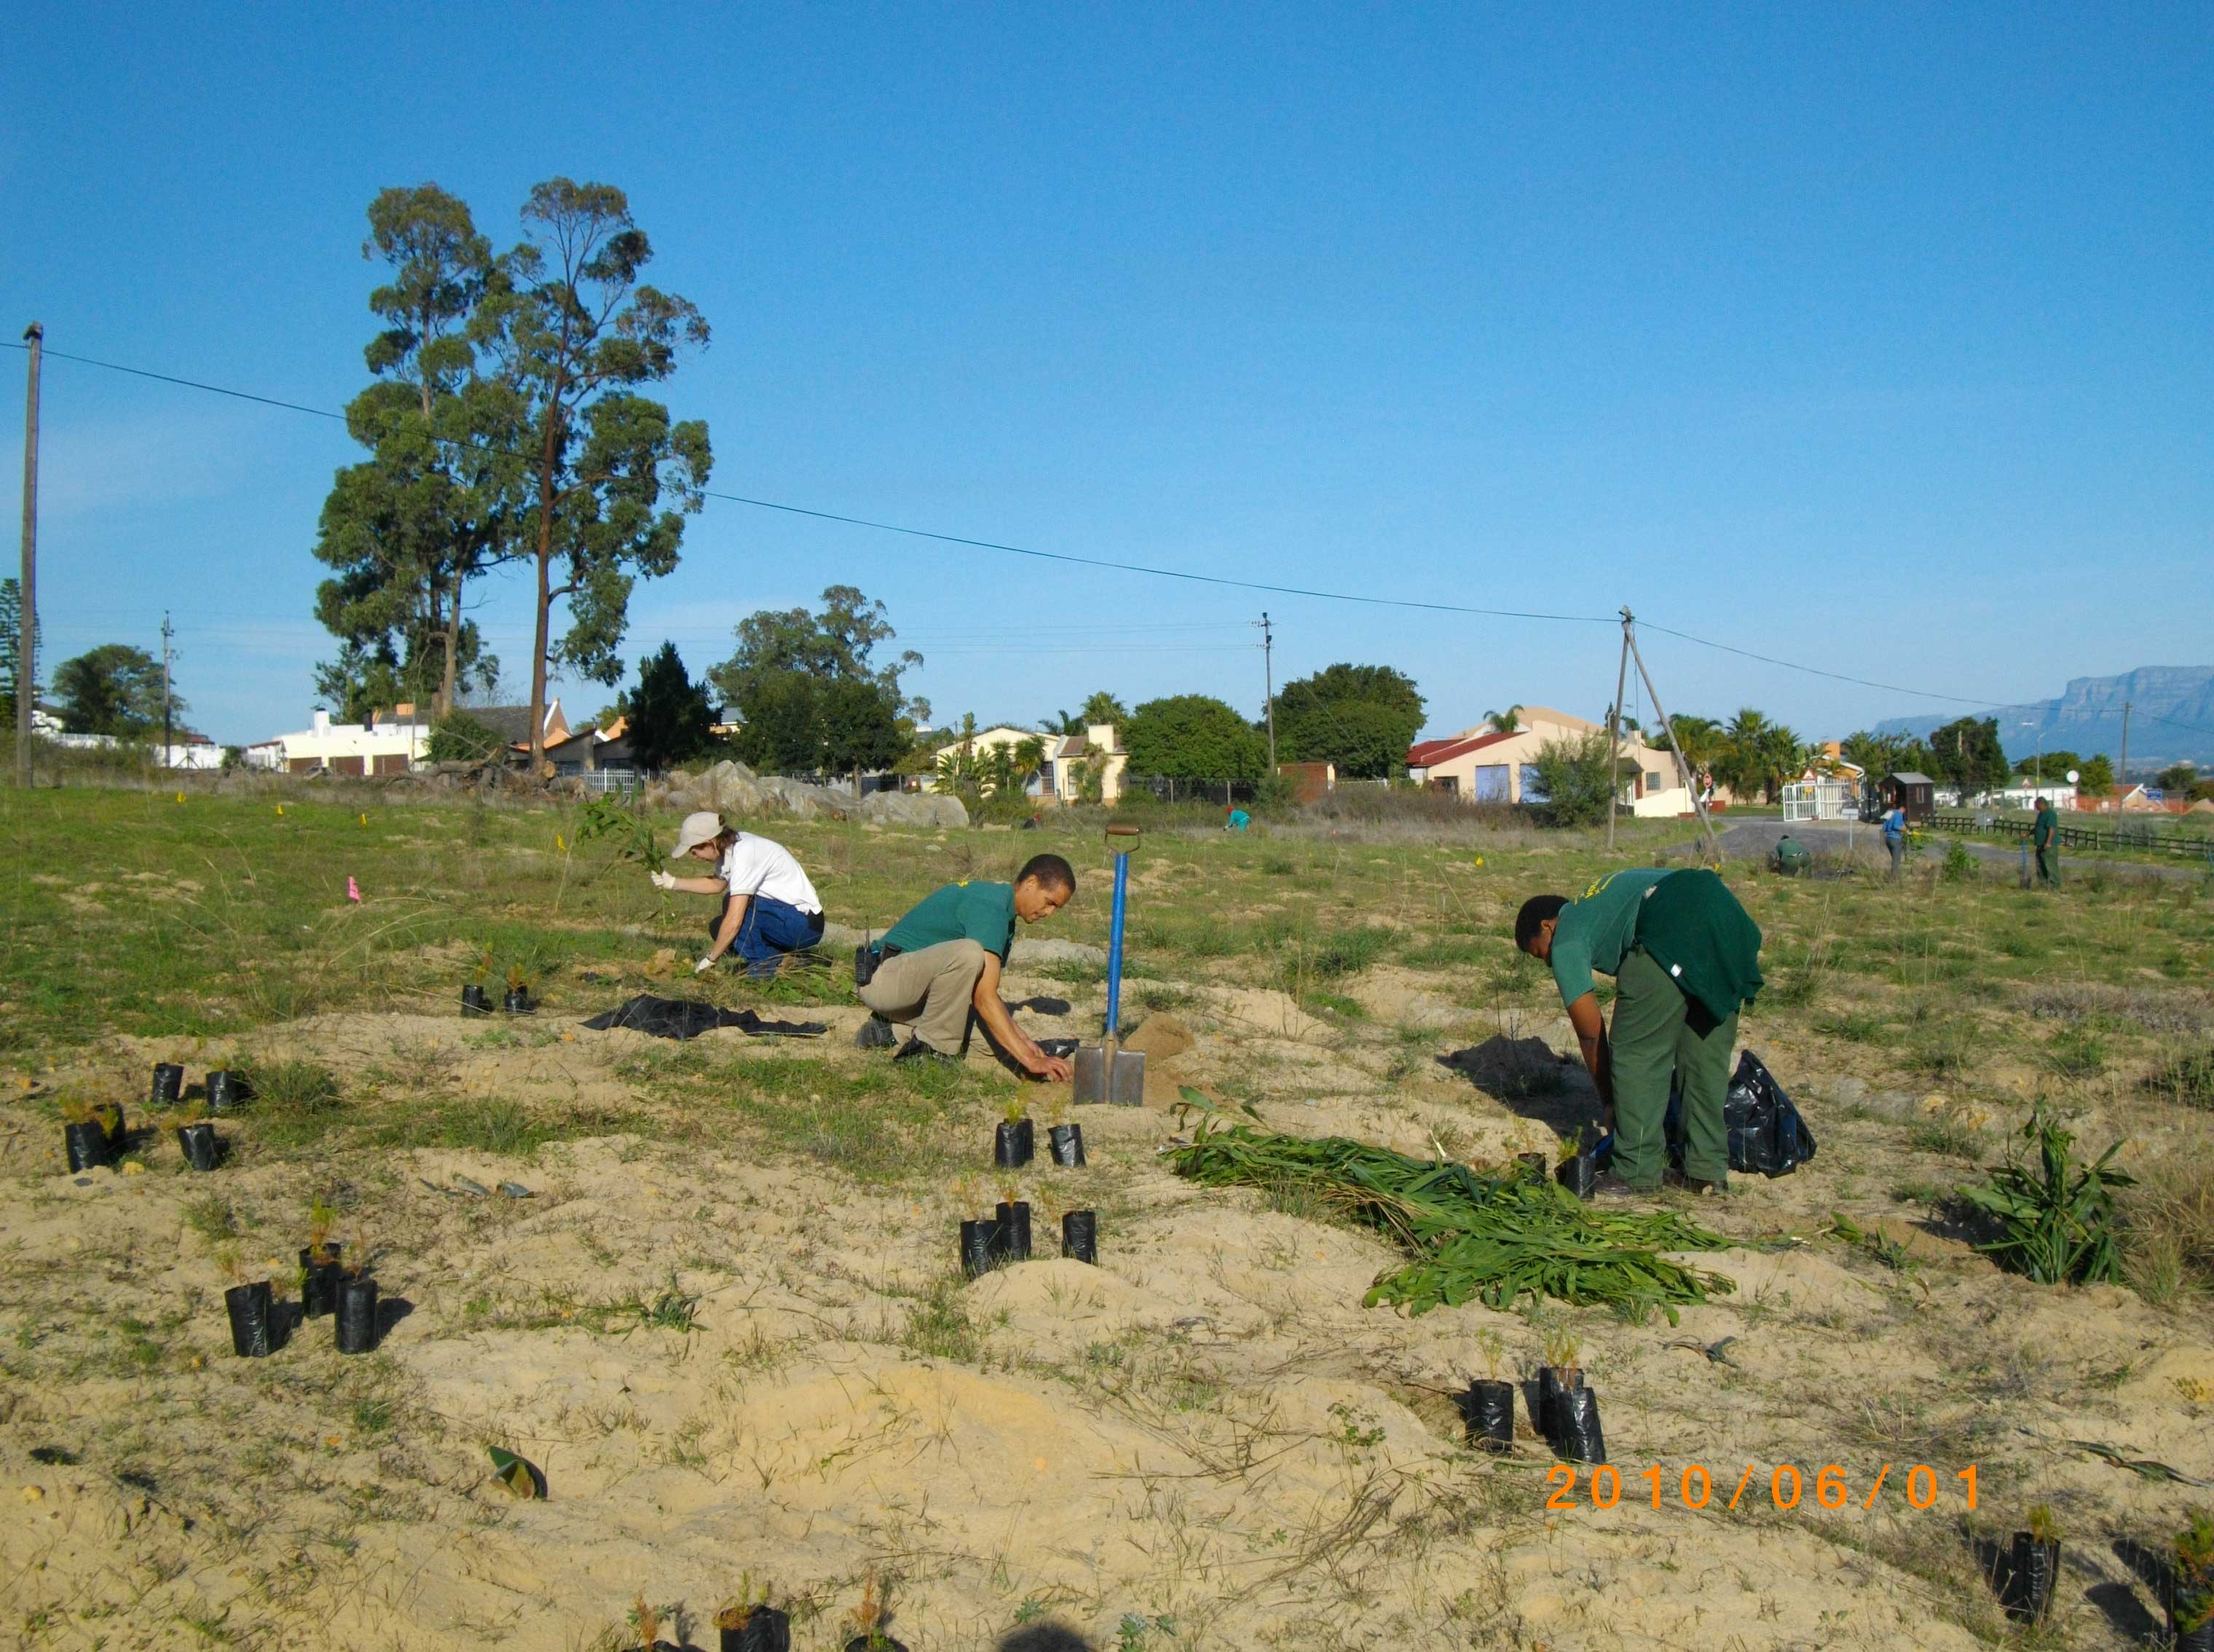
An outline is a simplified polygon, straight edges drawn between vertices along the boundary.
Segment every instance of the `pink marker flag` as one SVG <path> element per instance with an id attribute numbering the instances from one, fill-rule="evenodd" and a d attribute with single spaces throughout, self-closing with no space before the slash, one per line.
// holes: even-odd
<path id="1" fill-rule="evenodd" d="M 350 875 L 347 880 L 347 898 L 352 901 L 359 903 L 363 899 L 355 878 Z"/>

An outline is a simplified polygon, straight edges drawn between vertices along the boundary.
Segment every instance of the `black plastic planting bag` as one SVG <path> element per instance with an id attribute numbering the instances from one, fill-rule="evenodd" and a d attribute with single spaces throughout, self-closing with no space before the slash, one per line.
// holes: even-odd
<path id="1" fill-rule="evenodd" d="M 1476 1380 L 1461 1398 L 1461 1406 L 1469 1443 L 1484 1450 L 1502 1454 L 1512 1449 L 1514 1413 L 1514 1384 L 1501 1381 Z"/>
<path id="2" fill-rule="evenodd" d="M 1556 1400 L 1559 1434 L 1554 1442 L 1556 1453 L 1563 1460 L 1593 1465 L 1605 1464 L 1606 1458 L 1595 1392 L 1586 1386 L 1562 1391 Z"/>
<path id="3" fill-rule="evenodd" d="M 320 1318 L 333 1312 L 338 1305 L 341 1273 L 339 1246 L 326 1243 L 320 1253 L 305 1247 L 297 1252 L 301 1272 L 301 1301 L 303 1318 Z"/>
<path id="4" fill-rule="evenodd" d="M 961 1222 L 959 1241 L 961 1262 L 964 1275 L 971 1280 L 988 1271 L 995 1265 L 998 1245 L 998 1222 L 988 1217 L 982 1220 L 964 1220 Z"/>
<path id="5" fill-rule="evenodd" d="M 1757 1057 L 1745 1051 L 1725 1096 L 1724 1112 L 1731 1170 L 1775 1177 L 1789 1174 L 1817 1155 L 1816 1138 L 1783 1089 Z M 1671 1162 L 1681 1169 L 1685 1143 L 1680 1088 L 1673 1080 L 1664 1127 Z"/>
<path id="6" fill-rule="evenodd" d="M 200 1123 L 180 1127 L 176 1134 L 180 1149 L 188 1165 L 195 1172 L 211 1172 L 217 1168 L 219 1160 L 219 1144 L 211 1124 Z"/>
<path id="7" fill-rule="evenodd" d="M 1058 1167 L 1084 1167 L 1086 1161 L 1080 1126 L 1073 1125 L 1057 1125 L 1049 1127 L 1048 1134 L 1052 1161 Z"/>
<path id="8" fill-rule="evenodd" d="M 270 1283 L 265 1280 L 231 1287 L 223 1293 L 235 1354 L 242 1357 L 266 1357 L 272 1349 L 272 1301 Z"/>
<path id="9" fill-rule="evenodd" d="M 107 1165 L 111 1161 L 110 1138 L 105 1125 L 97 1120 L 64 1125 L 64 1139 L 68 1170 L 74 1173 Z"/>
<path id="10" fill-rule="evenodd" d="M 1062 1254 L 1065 1259 L 1097 1265 L 1098 1260 L 1096 1212 L 1089 1210 L 1067 1212 L 1062 1217 Z"/>
<path id="11" fill-rule="evenodd" d="M 1001 1123 L 995 1127 L 994 1145 L 994 1166 L 999 1168 L 1017 1168 L 1030 1164 L 1034 1155 L 1035 1132 L 1033 1120 L 1024 1119 L 1017 1121 Z"/>
<path id="12" fill-rule="evenodd" d="M 755 1606 L 739 1628 L 721 1628 L 719 1631 L 720 1652 L 791 1652 L 790 1619 L 785 1612 L 765 1606 Z"/>
<path id="13" fill-rule="evenodd" d="M 1999 1593 L 2002 1605 L 2008 1616 L 2017 1623 L 2032 1624 L 2042 1621 L 2049 1611 L 2058 1576 L 2060 1546 L 2058 1539 L 2039 1539 L 2028 1532 L 2014 1533 L 2009 1552 L 2002 1558 Z"/>
<path id="14" fill-rule="evenodd" d="M 376 1338 L 378 1287 L 375 1279 L 365 1277 L 342 1280 L 339 1289 L 335 1318 L 335 1344 L 339 1354 L 367 1353 L 374 1349 Z"/>
<path id="15" fill-rule="evenodd" d="M 671 1000 L 642 993 L 622 1005 L 583 1023 L 588 1029 L 599 1030 L 623 1027 L 673 1039 L 687 1039 L 720 1027 L 735 1027 L 753 1036 L 819 1037 L 828 1030 L 826 1023 L 768 1021 L 750 1009 L 728 1010 L 703 1002 Z"/>

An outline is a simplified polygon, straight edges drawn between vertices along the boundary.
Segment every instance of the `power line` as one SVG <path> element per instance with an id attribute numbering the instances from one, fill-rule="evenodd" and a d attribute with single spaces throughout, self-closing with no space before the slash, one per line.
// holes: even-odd
<path id="1" fill-rule="evenodd" d="M 1554 623 L 1616 624 L 1614 617 L 1502 609 L 1292 586 L 1051 551 L 950 533 L 713 490 L 701 490 L 703 497 L 765 510 L 936 542 L 1059 563 L 1219 587 L 1373 607 Z M 1979 710 L 2006 710 L 2040 703 L 1992 703 L 1981 698 L 1865 679 L 1724 643 L 1651 621 L 1641 621 L 1646 629 L 1699 646 L 1783 669 L 1887 692 L 1938 700 Z M 343 423 L 342 413 L 171 375 L 47 349 L 46 357 Z M 2214 735 L 2211 728 L 2148 712 L 2145 716 L 2188 732 Z M 2 340 L 9 349 L 28 350 L 28 345 Z"/>

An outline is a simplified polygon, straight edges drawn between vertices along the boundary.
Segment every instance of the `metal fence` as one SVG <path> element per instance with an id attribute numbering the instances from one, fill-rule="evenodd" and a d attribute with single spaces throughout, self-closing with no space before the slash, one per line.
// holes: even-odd
<path id="1" fill-rule="evenodd" d="M 1226 806 L 1252 802 L 1257 794 L 1258 781 L 1235 779 L 1194 779 L 1169 777 L 1126 777 L 1121 782 L 1124 795 L 1141 791 L 1165 803 L 1202 802 Z"/>

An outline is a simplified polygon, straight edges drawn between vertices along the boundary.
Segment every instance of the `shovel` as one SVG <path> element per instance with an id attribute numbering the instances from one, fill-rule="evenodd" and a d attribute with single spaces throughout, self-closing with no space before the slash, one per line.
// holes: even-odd
<path id="1" fill-rule="evenodd" d="M 1119 1005 L 1129 852 L 1141 832 L 1134 826 L 1110 826 L 1105 833 L 1114 855 L 1115 876 L 1108 957 L 1107 1001 L 1104 1040 L 1098 1047 L 1080 1047 L 1074 1052 L 1073 1074 L 1073 1101 L 1078 1104 L 1101 1103 L 1135 1106 L 1143 1105 L 1145 1053 L 1118 1050 Z"/>

